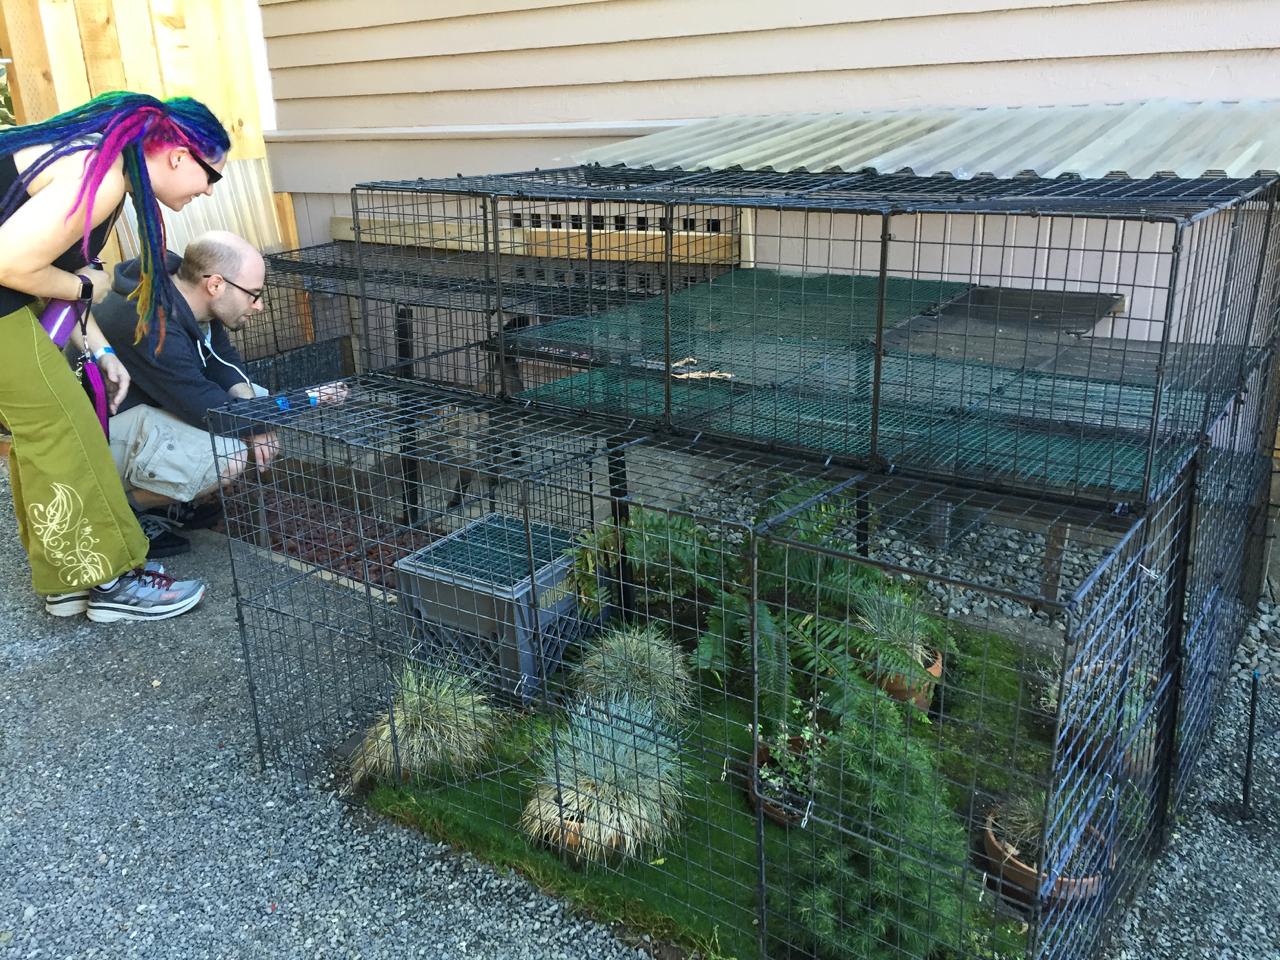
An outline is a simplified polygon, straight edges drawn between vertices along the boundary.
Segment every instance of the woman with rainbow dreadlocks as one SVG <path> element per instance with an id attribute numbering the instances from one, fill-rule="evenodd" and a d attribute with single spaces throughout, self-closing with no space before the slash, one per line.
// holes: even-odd
<path id="1" fill-rule="evenodd" d="M 163 619 L 184 613 L 201 601 L 205 587 L 199 581 L 176 581 L 145 561 L 149 543 L 128 503 L 99 422 L 70 367 L 36 318 L 39 299 L 79 300 L 87 307 L 103 299 L 111 288 L 108 272 L 87 268 L 102 249 L 126 198 L 133 204 L 138 226 L 142 279 L 137 292 L 140 336 L 155 323 L 162 350 L 165 320 L 177 295 L 166 271 L 164 230 L 159 203 L 178 211 L 198 195 L 212 193 L 231 143 L 225 130 L 205 106 L 189 97 L 162 101 L 145 95 L 116 91 L 43 122 L 0 131 L 0 417 L 11 433 L 10 478 L 20 537 L 29 557 L 34 589 L 45 596 L 46 611 L 62 617 L 84 612 L 94 621 Z M 92 319 L 86 326 L 87 346 L 111 391 L 113 412 L 128 388 L 128 376 Z"/>

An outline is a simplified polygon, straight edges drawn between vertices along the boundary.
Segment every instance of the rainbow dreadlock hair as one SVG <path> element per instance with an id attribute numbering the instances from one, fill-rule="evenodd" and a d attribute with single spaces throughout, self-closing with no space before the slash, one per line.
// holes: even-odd
<path id="1" fill-rule="evenodd" d="M 146 154 L 176 147 L 185 147 L 214 164 L 230 150 L 229 135 L 207 107 L 193 98 L 158 99 L 149 95 L 112 91 L 40 123 L 0 130 L 0 155 L 11 155 L 24 147 L 46 144 L 51 148 L 27 168 L 0 201 L 0 222 L 6 221 L 22 201 L 31 183 L 50 165 L 65 156 L 88 151 L 84 178 L 68 218 L 83 206 L 87 212 L 82 246 L 87 262 L 95 197 L 105 175 L 122 155 L 124 174 L 130 185 L 139 232 L 141 283 L 132 296 L 138 300 L 138 339 L 144 336 L 155 321 L 158 335 L 157 350 L 163 345 L 166 319 L 178 295 L 165 269 L 165 236 L 162 216 L 151 185 L 145 160 Z"/>

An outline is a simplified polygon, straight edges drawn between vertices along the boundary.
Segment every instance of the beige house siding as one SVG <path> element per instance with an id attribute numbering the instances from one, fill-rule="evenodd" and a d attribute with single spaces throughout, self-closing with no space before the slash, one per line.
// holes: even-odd
<path id="1" fill-rule="evenodd" d="M 719 0 L 383 0 L 260 0 L 280 130 L 267 136 L 276 184 L 298 196 L 299 233 L 305 243 L 327 238 L 329 215 L 350 213 L 346 190 L 358 180 L 475 173 L 550 165 L 591 147 L 693 118 L 732 113 L 773 113 L 949 105 L 1076 103 L 1133 100 L 1154 97 L 1230 99 L 1275 96 L 1280 72 L 1280 23 L 1275 0 L 925 0 L 798 0 Z"/>

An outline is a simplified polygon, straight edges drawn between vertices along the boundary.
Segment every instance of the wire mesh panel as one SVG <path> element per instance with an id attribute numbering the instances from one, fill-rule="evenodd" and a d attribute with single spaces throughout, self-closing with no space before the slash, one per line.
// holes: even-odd
<path id="1" fill-rule="evenodd" d="M 249 657 L 267 752 L 300 767 L 330 772 L 349 788 L 381 785 L 373 798 L 488 854 L 556 878 L 564 889 L 608 890 L 677 939 L 739 954 L 911 957 L 1026 952 L 1050 911 L 1037 885 L 1019 887 L 987 840 L 996 811 L 1017 800 L 1041 805 L 1053 793 L 1059 685 L 1072 664 L 1066 611 L 1078 587 L 1135 539 L 1134 521 L 1099 512 L 790 460 L 714 443 L 618 433 L 502 404 L 423 390 L 406 381 L 373 376 L 356 381 L 345 404 L 283 410 L 271 403 L 238 412 L 223 426 L 275 432 L 287 459 L 226 498 Z M 1119 737 L 1089 747 L 1090 764 L 1124 765 L 1114 757 L 1149 744 Z M 1073 697 L 1102 704 L 1115 693 L 1101 669 L 1086 671 Z M 299 528 L 313 516 L 322 528 L 309 538 Z"/>
<path id="2" fill-rule="evenodd" d="M 398 259 L 397 278 L 447 285 L 447 310 L 425 326 L 411 296 L 366 302 L 371 342 L 385 343 L 375 365 L 396 364 L 436 380 L 560 409 L 659 421 L 675 428 L 905 470 L 1102 503 L 1143 502 L 1170 482 L 1206 424 L 1229 402 L 1247 345 L 1258 338 L 1275 291 L 1266 290 L 1274 189 L 1264 179 L 1213 185 L 1131 184 L 1113 189 L 1033 181 L 1017 186 L 955 185 L 953 198 L 905 178 L 823 175 L 620 173 L 584 168 L 497 177 L 371 185 L 356 191 L 356 225 L 377 258 Z M 436 357 L 430 370 L 417 361 L 424 351 Z M 482 284 L 448 285 L 482 273 Z"/>
<path id="3" fill-rule="evenodd" d="M 312 404 L 307 393 L 227 408 L 216 429 L 280 442 L 282 458 L 223 493 L 263 754 L 371 795 L 373 805 L 503 864 L 516 865 L 601 914 L 709 954 L 832 958 L 1093 957 L 1160 846 L 1200 749 L 1256 583 L 1268 452 L 1277 417 L 1275 180 L 950 181 L 897 176 L 581 168 L 492 177 L 368 184 L 353 191 L 352 241 L 303 256 L 308 296 L 358 297 L 363 368 L 395 372 L 358 377 L 345 404 Z"/>

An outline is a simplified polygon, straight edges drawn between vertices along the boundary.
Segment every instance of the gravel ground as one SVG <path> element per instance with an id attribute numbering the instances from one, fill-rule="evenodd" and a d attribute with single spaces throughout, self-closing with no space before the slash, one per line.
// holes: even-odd
<path id="1" fill-rule="evenodd" d="M 193 554 L 170 563 L 176 574 L 198 571 L 212 582 L 210 597 L 190 616 L 138 627 L 92 625 L 82 618 L 58 620 L 45 615 L 32 594 L 14 523 L 7 477 L 0 466 L 0 739 L 0 958 L 318 958 L 322 957 L 633 958 L 638 954 L 597 924 L 584 921 L 525 883 L 297 784 L 258 773 L 222 536 L 196 533 Z"/>
<path id="2" fill-rule="evenodd" d="M 1280 769 L 1280 679 L 1274 674 L 1260 685 L 1254 766 L 1252 816 L 1244 817 L 1241 801 L 1250 686 L 1240 675 L 1231 678 L 1210 743 L 1202 759 L 1168 847 L 1155 866 L 1149 886 L 1140 894 L 1107 955 L 1107 960 L 1272 960 L 1280 959 L 1280 930 L 1273 913 L 1280 900 Z M 1264 670 L 1280 650 L 1280 630 L 1264 627 L 1259 632 L 1265 657 L 1259 667 Z M 1257 652 L 1242 646 L 1235 667 L 1246 674 L 1259 660 Z M 1259 621 L 1264 623 L 1271 607 L 1263 607 Z"/>
<path id="3" fill-rule="evenodd" d="M 340 803 L 328 794 L 258 772 L 224 547 L 220 535 L 196 534 L 194 553 L 171 564 L 177 573 L 197 571 L 211 581 L 211 595 L 193 615 L 141 628 L 49 619 L 29 591 L 24 558 L 16 541 L 7 478 L 0 470 L 0 674 L 0 958 L 179 957 L 379 957 L 610 958 L 646 956 L 516 879 Z M 1107 955 L 1107 960 L 1272 960 L 1280 957 L 1280 930 L 1269 917 L 1280 896 L 1280 824 L 1274 800 L 1280 790 L 1280 682 L 1270 678 L 1263 688 L 1257 750 L 1254 816 L 1243 820 L 1239 806 L 1247 685 L 1233 677 L 1219 724 L 1170 845 Z M 1238 670 L 1280 661 L 1280 609 L 1265 607 Z"/>

